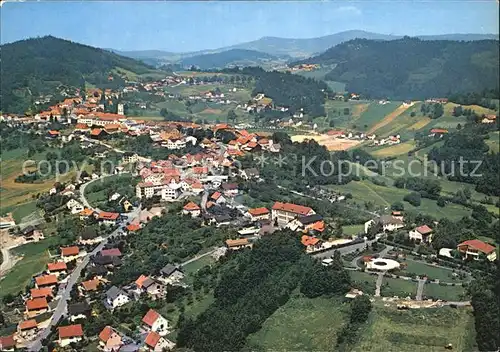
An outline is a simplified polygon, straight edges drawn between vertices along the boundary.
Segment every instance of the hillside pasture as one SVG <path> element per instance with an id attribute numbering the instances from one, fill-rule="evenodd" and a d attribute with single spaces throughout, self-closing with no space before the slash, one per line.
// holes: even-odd
<path id="1" fill-rule="evenodd" d="M 471 211 L 469 208 L 456 204 L 448 204 L 442 208 L 437 205 L 436 201 L 424 198 L 422 198 L 420 207 L 416 207 L 408 203 L 403 201 L 404 196 L 410 192 L 409 190 L 401 189 L 391 186 L 382 186 L 376 185 L 368 180 L 352 181 L 344 185 L 330 185 L 327 187 L 343 194 L 350 193 L 353 197 L 350 203 L 364 209 L 366 203 L 370 203 L 375 207 L 381 208 L 390 207 L 391 204 L 397 202 L 403 202 L 406 211 L 421 212 L 439 218 L 448 218 L 455 221 L 459 220 L 464 216 L 470 215 Z"/>
<path id="2" fill-rule="evenodd" d="M 368 131 L 374 127 L 377 124 L 383 120 L 386 116 L 394 112 L 401 104 L 401 102 L 392 102 L 385 104 L 380 104 L 377 102 L 372 102 L 366 110 L 362 112 L 362 113 L 355 123 L 358 130 L 363 131 Z"/>
<path id="3" fill-rule="evenodd" d="M 444 346 L 451 343 L 454 351 L 474 351 L 474 320 L 471 310 L 467 308 L 455 309 L 447 307 L 432 309 L 413 309 L 401 311 L 395 308 L 383 307 L 376 305 L 372 311 L 369 326 L 360 333 L 360 340 L 353 350 L 358 351 L 386 352 L 390 351 L 409 352 L 425 351 L 430 352 L 440 352 L 445 350 Z"/>
<path id="4" fill-rule="evenodd" d="M 368 148 L 365 149 L 372 155 L 378 158 L 392 157 L 401 155 L 406 154 L 410 151 L 415 148 L 417 142 L 413 141 L 406 142 L 390 146 L 379 148 L 373 151 Z"/>
<path id="5" fill-rule="evenodd" d="M 481 115 L 485 114 L 486 115 L 491 114 L 495 114 L 495 111 L 478 105 L 462 105 L 463 110 L 464 109 L 472 109 L 477 115 Z M 451 102 L 447 102 L 449 103 L 444 104 L 443 109 L 444 107 L 444 115 L 452 115 L 453 111 L 454 108 L 461 105 Z"/>
<path id="6" fill-rule="evenodd" d="M 342 327 L 347 315 L 346 311 L 348 307 L 339 300 L 331 298 L 318 298 L 310 299 L 303 297 L 292 297 L 289 301 L 266 320 L 259 331 L 253 334 L 248 337 L 248 348 L 266 351 L 330 351 L 338 333 Z"/>

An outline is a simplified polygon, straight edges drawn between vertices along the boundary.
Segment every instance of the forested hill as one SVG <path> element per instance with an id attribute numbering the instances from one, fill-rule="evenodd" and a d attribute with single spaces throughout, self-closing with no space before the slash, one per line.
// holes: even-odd
<path id="1" fill-rule="evenodd" d="M 325 76 L 327 80 L 340 81 L 346 83 L 347 90 L 376 98 L 405 99 L 422 99 L 430 97 L 440 97 L 458 93 L 497 88 L 499 80 L 499 40 L 463 41 L 425 41 L 415 38 L 406 37 L 400 40 L 386 41 L 377 41 L 362 39 L 357 39 L 340 44 L 315 57 L 299 62 L 303 63 L 315 63 L 323 65 L 332 65 L 333 69 Z"/>
<path id="2" fill-rule="evenodd" d="M 277 59 L 277 57 L 269 54 L 253 50 L 239 49 L 233 49 L 217 53 L 205 54 L 184 58 L 181 62 L 182 65 L 187 66 L 195 65 L 201 69 L 222 68 L 232 65 L 235 66 L 256 66 L 270 60 Z"/>
<path id="3" fill-rule="evenodd" d="M 143 63 L 130 58 L 123 57 L 107 51 L 50 36 L 29 39 L 7 44 L 1 46 L 1 56 L 2 60 L 1 71 L 1 87 L 2 95 L 0 103 L 0 111 L 23 113 L 40 94 L 53 94 L 56 87 L 62 84 L 76 87 L 80 87 L 84 81 L 97 85 L 110 84 L 108 77 L 112 70 L 120 69 L 125 70 L 131 74 L 142 74 L 147 73 L 153 69 Z M 119 84 L 120 77 L 116 73 L 113 77 L 114 85 Z"/>

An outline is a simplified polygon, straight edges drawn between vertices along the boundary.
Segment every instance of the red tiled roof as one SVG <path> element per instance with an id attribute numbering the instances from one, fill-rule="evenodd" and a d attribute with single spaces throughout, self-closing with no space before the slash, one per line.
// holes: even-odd
<path id="1" fill-rule="evenodd" d="M 37 289 L 35 288 L 30 290 L 31 297 L 32 299 L 37 298 L 44 298 L 48 296 L 52 296 L 53 295 L 52 288 L 48 287 L 44 287 L 44 288 Z"/>
<path id="2" fill-rule="evenodd" d="M 121 251 L 117 248 L 109 248 L 111 249 L 107 249 L 101 250 L 101 255 L 104 256 L 120 256 L 122 255 Z"/>
<path id="3" fill-rule="evenodd" d="M 161 337 L 158 333 L 151 331 L 147 336 L 145 340 L 145 344 L 153 348 L 156 346 Z"/>
<path id="4" fill-rule="evenodd" d="M 109 326 L 105 326 L 101 332 L 99 333 L 99 337 L 101 341 L 106 342 L 107 342 L 109 338 L 110 338 L 113 333 L 113 329 Z"/>
<path id="5" fill-rule="evenodd" d="M 489 244 L 479 240 L 475 239 L 471 240 L 468 240 L 463 242 L 458 245 L 458 247 L 466 246 L 471 247 L 485 254 L 489 254 L 495 250 L 495 247 Z"/>
<path id="6" fill-rule="evenodd" d="M 141 229 L 140 225 L 136 224 L 131 224 L 126 227 L 128 231 L 137 231 Z"/>
<path id="7" fill-rule="evenodd" d="M 16 344 L 13 333 L 12 335 L 0 337 L 0 349 L 7 349 L 14 348 Z"/>
<path id="8" fill-rule="evenodd" d="M 43 298 L 38 298 L 30 299 L 26 301 L 26 306 L 28 310 L 28 311 L 33 310 L 37 310 L 44 309 L 48 308 L 48 304 L 46 298 L 42 297 Z"/>
<path id="9" fill-rule="evenodd" d="M 219 199 L 222 194 L 221 193 L 217 191 L 218 192 L 213 193 L 211 197 L 211 198 L 215 200 Z"/>
<path id="10" fill-rule="evenodd" d="M 200 208 L 197 204 L 193 202 L 188 202 L 183 208 L 184 210 L 189 211 L 193 211 L 200 210 Z"/>
<path id="11" fill-rule="evenodd" d="M 97 290 L 98 287 L 100 283 L 101 282 L 97 279 L 92 279 L 94 280 L 90 280 L 82 282 L 82 285 L 86 291 L 93 291 Z"/>
<path id="12" fill-rule="evenodd" d="M 104 126 L 105 130 L 110 130 L 119 129 L 120 127 L 120 125 L 118 124 L 108 124 Z"/>
<path id="13" fill-rule="evenodd" d="M 230 239 L 226 240 L 226 243 L 227 247 L 233 247 L 237 246 L 248 245 L 249 244 L 249 240 L 246 238 L 240 238 L 242 239 L 238 239 L 232 240 Z"/>
<path id="14" fill-rule="evenodd" d="M 79 215 L 82 216 L 90 216 L 95 212 L 92 209 L 86 208 L 80 212 Z"/>
<path id="15" fill-rule="evenodd" d="M 104 211 L 99 213 L 99 219 L 108 220 L 115 220 L 119 217 L 119 213 L 105 212 Z"/>
<path id="16" fill-rule="evenodd" d="M 64 256 L 71 256 L 78 255 L 79 253 L 79 248 L 76 246 L 72 246 L 70 247 L 61 247 L 61 255 Z"/>
<path id="17" fill-rule="evenodd" d="M 277 210 L 289 212 L 302 215 L 307 215 L 313 210 L 309 207 L 303 206 L 290 203 L 286 203 L 276 202 L 275 203 L 272 208 L 273 210 Z"/>
<path id="18" fill-rule="evenodd" d="M 416 231 L 423 235 L 425 235 L 431 233 L 433 231 L 430 227 L 426 225 L 423 225 L 416 228 Z"/>
<path id="19" fill-rule="evenodd" d="M 60 133 L 60 132 L 55 130 L 51 130 L 47 132 L 51 135 L 59 135 Z"/>
<path id="20" fill-rule="evenodd" d="M 257 216 L 269 214 L 269 210 L 268 209 L 264 207 L 260 207 L 260 208 L 249 209 L 248 212 L 250 214 L 253 216 Z"/>
<path id="21" fill-rule="evenodd" d="M 82 325 L 80 324 L 74 324 L 76 325 L 62 326 L 58 328 L 59 334 L 59 338 L 62 339 L 64 338 L 79 337 L 83 336 L 83 332 Z"/>
<path id="22" fill-rule="evenodd" d="M 142 288 L 144 281 L 148 279 L 148 276 L 141 274 L 139 278 L 135 281 L 135 284 L 140 288 Z"/>
<path id="23" fill-rule="evenodd" d="M 49 271 L 54 271 L 67 270 L 67 266 L 65 262 L 57 262 L 53 263 L 48 263 L 47 266 Z"/>
<path id="24" fill-rule="evenodd" d="M 44 275 L 42 276 L 36 277 L 35 280 L 37 285 L 40 286 L 50 285 L 57 284 L 57 279 L 56 275 Z"/>
<path id="25" fill-rule="evenodd" d="M 142 321 L 149 326 L 152 327 L 154 323 L 159 317 L 160 315 L 155 310 L 151 309 L 150 309 L 143 318 Z"/>
<path id="26" fill-rule="evenodd" d="M 431 129 L 431 131 L 429 132 L 434 133 L 442 134 L 444 133 L 448 133 L 448 130 L 444 129 L 434 128 L 436 129 Z"/>
<path id="27" fill-rule="evenodd" d="M 325 229 L 325 224 L 323 220 L 319 221 L 318 221 L 312 224 L 310 228 L 313 230 L 320 232 L 323 232 Z"/>
<path id="28" fill-rule="evenodd" d="M 305 246 L 307 246 L 316 245 L 320 240 L 317 238 L 311 236 L 303 235 L 301 239 L 301 243 Z"/>
<path id="29" fill-rule="evenodd" d="M 103 130 L 101 129 L 96 128 L 92 129 L 90 134 L 93 136 L 97 136 L 101 134 L 102 131 L 103 133 Z"/>
<path id="30" fill-rule="evenodd" d="M 77 129 L 82 130 L 86 130 L 90 128 L 85 124 L 83 123 L 79 123 L 75 125 L 75 130 Z"/>
<path id="31" fill-rule="evenodd" d="M 25 330 L 35 328 L 37 327 L 37 323 L 35 319 L 31 319 L 19 323 L 18 328 L 21 330 Z"/>

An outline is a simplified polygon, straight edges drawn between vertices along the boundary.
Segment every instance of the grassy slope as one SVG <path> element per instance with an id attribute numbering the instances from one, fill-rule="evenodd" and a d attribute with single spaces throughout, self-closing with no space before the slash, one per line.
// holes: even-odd
<path id="1" fill-rule="evenodd" d="M 359 351 L 386 352 L 390 351 L 409 352 L 426 352 L 443 351 L 446 344 L 451 343 L 454 351 L 473 351 L 474 335 L 474 326 L 472 314 L 469 309 L 454 309 L 450 308 L 430 309 L 418 309 L 406 311 L 398 311 L 393 308 L 376 306 L 372 313 L 370 326 L 361 333 L 361 339 L 354 350 Z"/>
<path id="2" fill-rule="evenodd" d="M 391 102 L 387 104 L 382 105 L 375 102 L 371 103 L 367 110 L 362 113 L 360 117 L 356 122 L 357 128 L 362 131 L 368 131 L 372 127 L 384 119 L 385 115 L 386 116 L 398 108 L 401 104 L 401 102 Z"/>
<path id="3" fill-rule="evenodd" d="M 308 299 L 301 297 L 292 297 L 285 305 L 280 308 L 269 318 L 265 322 L 260 330 L 256 333 L 251 335 L 248 339 L 250 346 L 260 346 L 263 350 L 284 351 L 330 351 L 336 340 L 336 335 L 341 328 L 346 316 L 341 302 L 335 299 L 323 298 Z"/>
<path id="4" fill-rule="evenodd" d="M 330 185 L 329 187 L 343 193 L 351 193 L 353 196 L 353 202 L 363 206 L 365 202 L 372 202 L 375 206 L 388 207 L 395 202 L 402 202 L 404 196 L 410 192 L 410 191 L 393 187 L 386 187 L 376 185 L 367 180 L 361 181 L 354 181 L 344 185 Z M 436 201 L 423 198 L 420 207 L 415 207 L 408 203 L 404 202 L 405 209 L 425 213 L 439 218 L 446 217 L 454 220 L 458 220 L 465 216 L 470 214 L 470 209 L 454 204 L 447 204 L 443 209 L 437 206 Z"/>
<path id="5" fill-rule="evenodd" d="M 16 294 L 20 291 L 24 291 L 25 286 L 31 281 L 33 275 L 44 270 L 46 265 L 50 260 L 48 253 L 48 249 L 52 241 L 49 238 L 37 243 L 29 243 L 16 248 L 11 251 L 13 256 L 23 256 L 22 260 L 16 263 L 14 267 L 0 282 L 0 297 L 9 294 Z"/>
<path id="6" fill-rule="evenodd" d="M 27 148 L 20 148 L 2 153 L 1 158 L 0 166 L 2 178 L 2 182 L 0 191 L 1 201 L 0 213 L 14 210 L 14 206 L 18 206 L 32 201 L 32 196 L 42 192 L 47 191 L 54 185 L 54 178 L 38 183 L 29 184 L 25 183 L 15 183 L 15 178 L 23 173 L 23 163 L 27 160 L 33 160 L 36 162 L 44 159 L 48 151 L 59 151 L 56 149 L 48 149 L 41 153 L 38 153 L 29 158 L 27 156 Z M 63 176 L 63 182 L 67 177 Z M 70 171 L 68 177 L 72 176 Z"/>

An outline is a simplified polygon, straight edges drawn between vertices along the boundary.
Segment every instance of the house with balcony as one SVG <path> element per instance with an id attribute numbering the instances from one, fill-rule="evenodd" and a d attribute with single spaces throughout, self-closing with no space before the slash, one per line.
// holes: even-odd
<path id="1" fill-rule="evenodd" d="M 457 250 L 461 253 L 464 259 L 471 259 L 476 260 L 480 259 L 480 256 L 483 255 L 490 261 L 495 261 L 497 257 L 496 251 L 495 247 L 489 244 L 479 240 L 474 239 L 472 240 L 468 240 L 461 243 L 457 246 Z"/>

